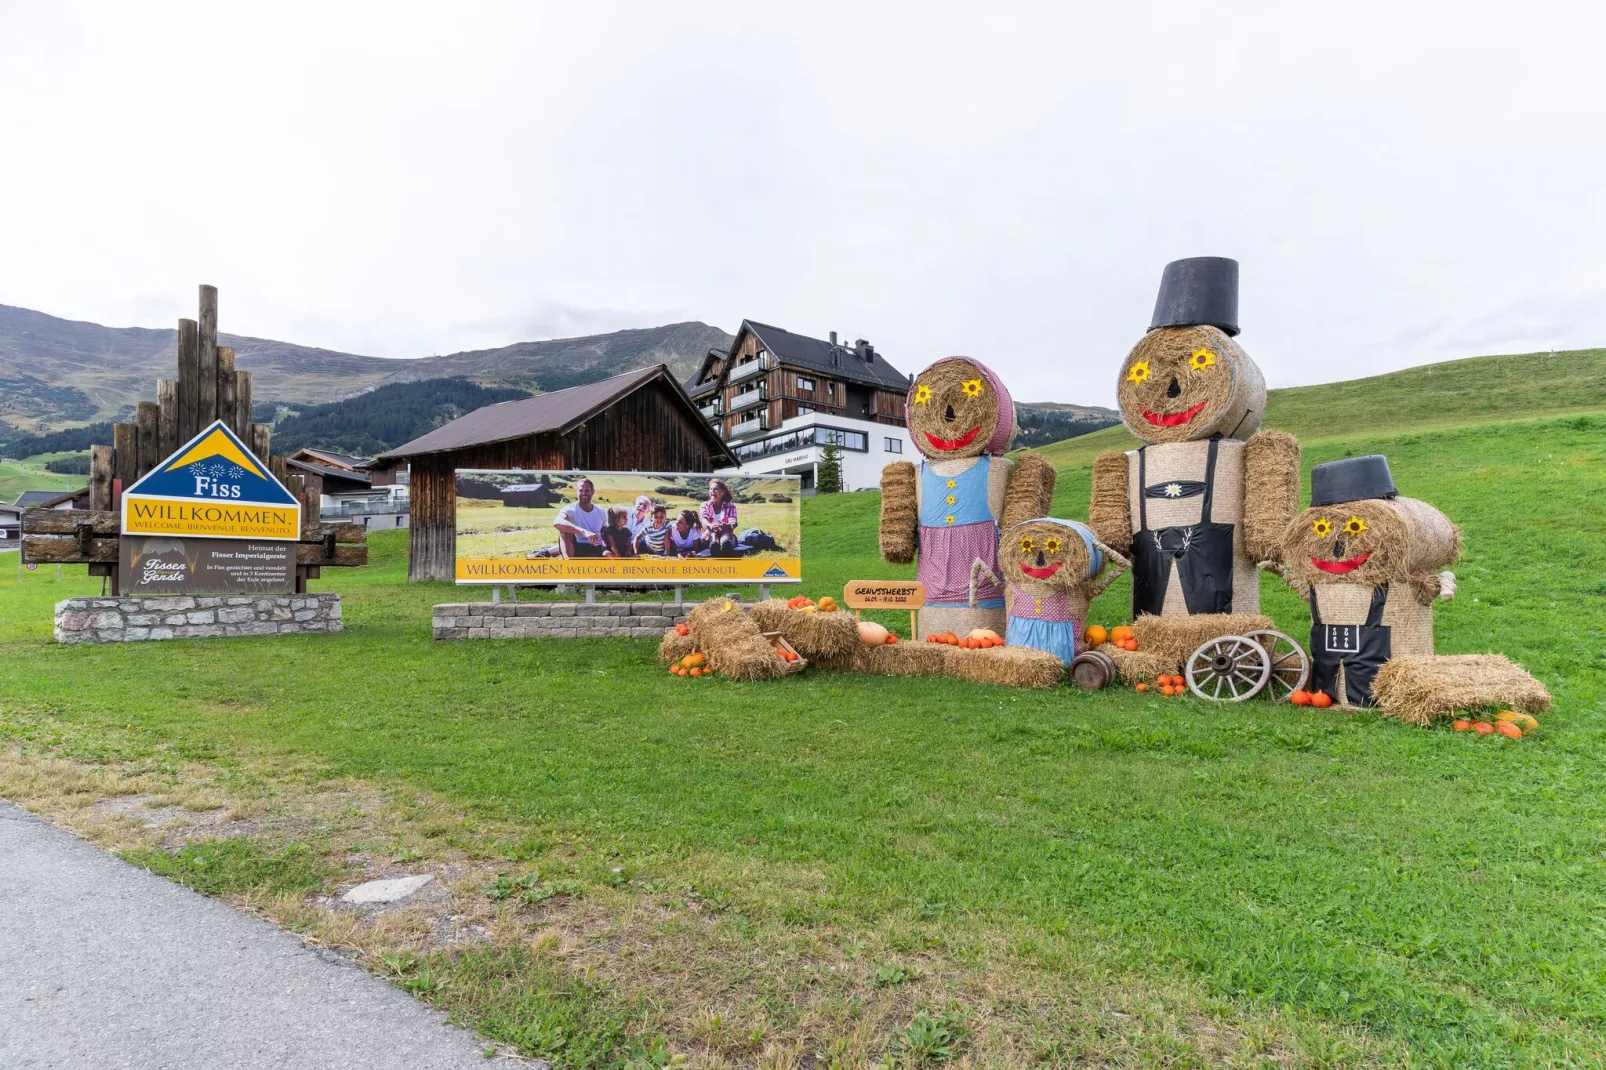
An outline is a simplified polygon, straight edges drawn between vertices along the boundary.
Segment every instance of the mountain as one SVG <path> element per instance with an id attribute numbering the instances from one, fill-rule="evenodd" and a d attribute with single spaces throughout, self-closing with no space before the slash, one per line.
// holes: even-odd
<path id="1" fill-rule="evenodd" d="M 667 363 L 680 378 L 691 374 L 710 347 L 728 348 L 733 338 L 719 329 L 696 321 L 576 338 L 514 343 L 504 347 L 413 359 L 379 358 L 226 333 L 219 335 L 220 344 L 235 348 L 237 367 L 253 372 L 254 400 L 312 404 L 335 401 L 387 384 L 452 378 L 531 391 L 552 390 L 591 381 L 653 363 Z M 0 304 L 0 423 L 24 431 L 45 431 L 67 425 L 126 416 L 138 400 L 155 398 L 155 379 L 176 375 L 176 329 L 113 328 Z"/>
<path id="2" fill-rule="evenodd" d="M 1088 434 L 1119 423 L 1121 418 L 1116 410 L 1095 406 L 1084 406 L 1050 402 L 1017 402 L 1016 415 L 1019 431 L 1012 443 L 1015 449 L 1038 448 L 1055 442 Z"/>
<path id="3" fill-rule="evenodd" d="M 277 417 L 272 440 L 274 452 L 287 454 L 305 446 L 373 457 L 486 405 L 530 396 L 526 390 L 509 387 L 485 387 L 464 379 L 437 379 L 406 383 L 390 383 L 346 400 L 293 409 L 271 402 L 255 408 L 257 422 L 272 422 Z"/>

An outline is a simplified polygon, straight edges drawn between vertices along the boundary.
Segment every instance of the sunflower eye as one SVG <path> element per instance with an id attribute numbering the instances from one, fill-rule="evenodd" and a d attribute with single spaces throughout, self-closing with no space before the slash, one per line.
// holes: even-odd
<path id="1" fill-rule="evenodd" d="M 1129 383 L 1144 383 L 1150 376 L 1150 363 L 1146 360 L 1136 362 L 1132 365 L 1126 378 Z"/>
<path id="2" fill-rule="evenodd" d="M 1199 348 L 1192 352 L 1188 362 L 1190 367 L 1196 371 L 1204 371 L 1217 363 L 1217 357 L 1215 353 L 1205 348 Z"/>
<path id="3" fill-rule="evenodd" d="M 1060 546 L 1060 540 L 1055 537 L 1048 537 L 1044 543 L 1044 550 L 1050 555 L 1055 555 L 1059 552 Z"/>
<path id="4" fill-rule="evenodd" d="M 961 389 L 967 397 L 975 398 L 980 396 L 982 392 L 982 381 L 978 379 L 963 381 L 961 384 Z"/>
<path id="5" fill-rule="evenodd" d="M 1345 532 L 1350 535 L 1357 535 L 1369 529 L 1364 521 L 1357 516 L 1352 516 L 1346 523 L 1344 527 Z"/>
<path id="6" fill-rule="evenodd" d="M 915 403 L 921 405 L 925 405 L 930 402 L 932 395 L 932 390 L 930 386 L 925 384 L 919 384 L 916 388 L 914 398 Z"/>
<path id="7" fill-rule="evenodd" d="M 1029 553 L 1033 551 L 1035 547 L 1034 540 L 1029 536 L 1023 536 L 1020 540 L 1020 548 L 1022 553 Z"/>
<path id="8" fill-rule="evenodd" d="M 1322 517 L 1315 520 L 1312 525 L 1312 530 L 1318 537 L 1325 537 L 1331 533 L 1333 529 L 1332 523 L 1326 518 Z"/>

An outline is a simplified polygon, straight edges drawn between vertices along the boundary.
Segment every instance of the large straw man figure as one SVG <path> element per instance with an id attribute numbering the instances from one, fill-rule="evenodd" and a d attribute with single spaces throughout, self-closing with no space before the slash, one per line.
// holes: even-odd
<path id="1" fill-rule="evenodd" d="M 887 562 L 906 563 L 918 557 L 917 578 L 924 586 L 926 602 L 919 615 L 919 629 L 923 634 L 966 633 L 975 628 L 1005 629 L 1005 594 L 990 579 L 981 584 L 974 607 L 971 603 L 970 576 L 973 564 L 980 559 L 996 574 L 1000 530 L 1048 513 L 1056 472 L 1043 458 L 1028 454 L 1017 462 L 1003 456 L 1016 430 L 1012 397 L 994 372 L 976 360 L 955 356 L 934 363 L 913 378 L 906 400 L 906 423 L 912 440 L 925 459 L 918 467 L 909 461 L 896 462 L 883 469 L 880 551 Z"/>
<path id="2" fill-rule="evenodd" d="M 1259 612 L 1258 561 L 1276 561 L 1283 532 L 1298 508 L 1299 450 L 1293 437 L 1280 431 L 1257 432 L 1265 410 L 1266 390 L 1260 369 L 1237 344 L 1238 263 L 1228 258 L 1203 257 L 1175 261 L 1165 267 L 1151 327 L 1122 364 L 1117 393 L 1123 422 L 1145 445 L 1125 453 L 1104 454 L 1095 460 L 1089 522 L 1101 540 L 1132 559 L 1134 615 L 1254 614 Z"/>

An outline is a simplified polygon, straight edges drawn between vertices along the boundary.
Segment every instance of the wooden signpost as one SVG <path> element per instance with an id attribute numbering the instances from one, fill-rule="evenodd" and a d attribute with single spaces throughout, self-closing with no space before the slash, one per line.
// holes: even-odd
<path id="1" fill-rule="evenodd" d="M 276 540 L 299 534 L 293 542 L 296 593 L 305 593 L 307 579 L 318 577 L 322 567 L 360 566 L 367 563 L 366 530 L 358 523 L 319 524 L 319 500 L 304 487 L 301 476 L 288 474 L 283 456 L 270 456 L 271 424 L 253 424 L 251 372 L 236 371 L 234 350 L 217 345 L 217 289 L 201 285 L 199 320 L 180 319 L 177 334 L 177 379 L 158 379 L 155 400 L 137 404 L 133 421 L 113 426 L 113 446 L 91 446 L 88 510 L 28 510 L 23 517 L 21 556 L 24 562 L 85 563 L 90 574 L 108 577 L 112 595 L 119 594 L 120 540 L 124 533 L 122 495 L 216 422 L 221 421 L 242 448 L 266 466 L 276 480 L 299 504 L 299 532 L 275 534 Z"/>
<path id="2" fill-rule="evenodd" d="M 917 637 L 917 610 L 925 605 L 925 587 L 917 581 L 861 581 L 849 581 L 844 588 L 843 604 L 855 610 L 872 609 L 884 610 L 905 609 L 910 613 L 910 638 Z"/>

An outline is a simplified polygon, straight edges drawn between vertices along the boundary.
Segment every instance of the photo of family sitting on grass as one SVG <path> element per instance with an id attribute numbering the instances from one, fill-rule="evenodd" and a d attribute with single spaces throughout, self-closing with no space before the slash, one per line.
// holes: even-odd
<path id="1" fill-rule="evenodd" d="M 503 472 L 460 470 L 457 474 L 457 556 L 473 558 L 577 559 L 734 558 L 761 553 L 796 558 L 800 552 L 799 479 L 781 476 L 754 477 L 667 473 Z"/>

